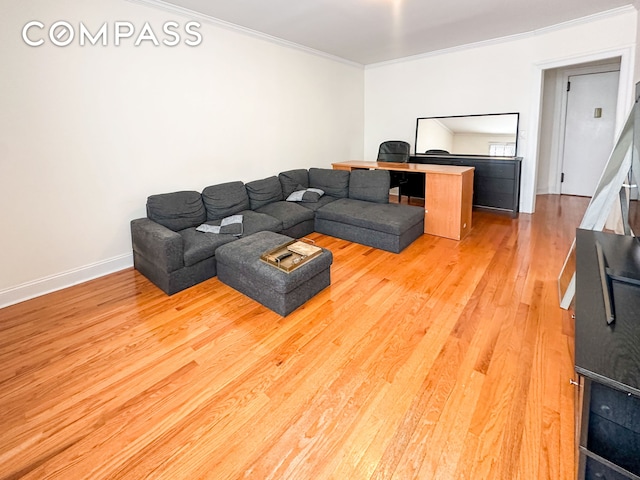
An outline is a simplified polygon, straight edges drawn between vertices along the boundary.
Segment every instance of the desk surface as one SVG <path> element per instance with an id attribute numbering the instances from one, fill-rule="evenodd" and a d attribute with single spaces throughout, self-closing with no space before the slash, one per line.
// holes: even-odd
<path id="1" fill-rule="evenodd" d="M 405 163 L 386 162 L 366 161 L 355 161 L 350 161 L 333 163 L 334 168 L 339 167 L 345 167 L 353 169 L 367 169 L 371 168 L 384 170 L 403 171 L 429 174 L 428 173 L 452 175 L 461 175 L 469 171 L 474 170 L 474 167 L 427 164 Z"/>

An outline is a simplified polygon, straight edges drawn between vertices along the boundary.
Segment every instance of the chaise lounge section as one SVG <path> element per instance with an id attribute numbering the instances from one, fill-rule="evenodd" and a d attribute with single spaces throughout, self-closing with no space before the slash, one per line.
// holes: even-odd
<path id="1" fill-rule="evenodd" d="M 131 220 L 131 227 L 134 267 L 166 293 L 171 295 L 217 275 L 216 251 L 219 247 L 242 238 L 249 239 L 257 232 L 272 232 L 298 239 L 314 231 L 396 253 L 400 252 L 424 232 L 424 210 L 420 207 L 389 203 L 389 172 L 382 170 L 360 170 L 352 172 L 318 168 L 288 170 L 275 176 L 246 183 L 235 181 L 206 187 L 202 192 L 186 191 L 152 195 L 147 200 L 147 217 Z M 225 230 L 225 220 L 240 218 L 239 230 Z M 204 233 L 202 228 L 217 228 L 220 233 Z"/>
<path id="2" fill-rule="evenodd" d="M 409 207 L 405 205 L 388 203 L 389 193 L 389 172 L 384 170 L 356 170 L 351 172 L 348 190 L 348 198 L 341 198 L 329 203 L 316 211 L 315 228 L 317 232 L 396 253 L 404 249 L 424 232 L 424 209 L 417 207 Z"/>

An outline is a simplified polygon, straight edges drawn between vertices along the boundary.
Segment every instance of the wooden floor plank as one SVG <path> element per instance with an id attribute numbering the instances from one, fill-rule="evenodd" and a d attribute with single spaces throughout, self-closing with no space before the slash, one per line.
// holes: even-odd
<path id="1" fill-rule="evenodd" d="M 537 213 L 515 219 L 502 214 L 474 211 L 472 232 L 461 242 L 424 235 L 398 255 L 315 233 L 308 237 L 333 252 L 332 285 L 284 319 L 213 278 L 169 298 L 132 268 L 0 310 L 0 479 L 113 479 L 118 478 L 217 479 L 429 479 L 568 480 L 573 478 L 573 353 L 573 319 L 558 306 L 556 280 L 587 202 L 585 198 L 547 195 L 537 198 Z"/>

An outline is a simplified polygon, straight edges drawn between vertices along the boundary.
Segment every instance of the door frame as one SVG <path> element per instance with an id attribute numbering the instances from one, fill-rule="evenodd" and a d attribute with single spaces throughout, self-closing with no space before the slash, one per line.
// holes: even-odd
<path id="1" fill-rule="evenodd" d="M 557 122 L 554 121 L 554 135 L 558 141 L 551 141 L 556 144 L 556 149 L 553 153 L 550 164 L 556 168 L 551 168 L 555 178 L 550 182 L 552 185 L 552 194 L 561 194 L 561 179 L 564 162 L 564 152 L 567 108 L 568 104 L 568 92 L 566 86 L 570 76 L 585 75 L 614 72 L 620 72 L 621 68 L 621 64 L 617 62 L 613 63 L 593 66 L 563 69 L 559 71 L 560 75 L 556 78 L 556 103 L 555 108 L 559 115 Z M 614 142 L 618 132 L 618 117 L 617 112 L 620 105 L 616 105 L 616 121 L 614 127 Z M 618 101 L 619 99 L 619 90 L 620 86 L 618 83 Z"/>
<path id="2" fill-rule="evenodd" d="M 621 130 L 635 98 L 633 90 L 635 84 L 633 80 L 634 70 L 634 47 L 630 47 L 605 50 L 585 55 L 572 56 L 560 59 L 533 64 L 534 71 L 532 85 L 531 105 L 529 111 L 531 116 L 529 124 L 529 137 L 532 141 L 527 142 L 524 158 L 532 160 L 523 162 L 523 177 L 532 179 L 530 184 L 522 184 L 520 212 L 535 213 L 535 202 L 537 182 L 538 159 L 540 135 L 540 126 L 543 92 L 543 79 L 545 70 L 574 66 L 580 64 L 620 57 L 620 76 L 616 120 L 616 138 Z"/>

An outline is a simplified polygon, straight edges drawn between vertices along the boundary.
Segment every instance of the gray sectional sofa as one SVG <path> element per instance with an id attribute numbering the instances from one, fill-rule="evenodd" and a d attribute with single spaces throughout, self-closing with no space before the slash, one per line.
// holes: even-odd
<path id="1" fill-rule="evenodd" d="M 398 253 L 424 232 L 424 210 L 420 207 L 388 203 L 390 174 L 383 170 L 363 170 L 347 171 L 316 168 L 285 171 L 276 176 L 245 183 L 238 181 L 209 186 L 201 192 L 185 191 L 154 195 L 147 198 L 147 217 L 131 220 L 131 227 L 134 267 L 170 296 L 216 275 L 216 249 L 225 244 L 261 231 L 271 231 L 295 238 L 317 232 L 392 252 Z M 241 216 L 240 230 L 226 230 L 225 221 L 236 215 Z M 219 229 L 220 233 L 203 233 L 203 225 Z M 325 193 L 320 197 L 317 189 Z M 294 196 L 300 201 L 291 201 Z"/>

